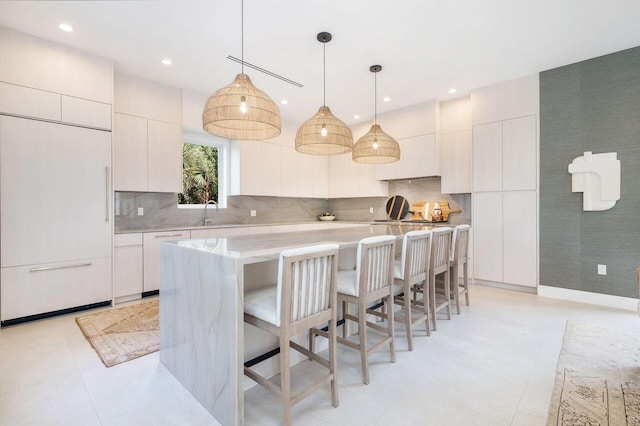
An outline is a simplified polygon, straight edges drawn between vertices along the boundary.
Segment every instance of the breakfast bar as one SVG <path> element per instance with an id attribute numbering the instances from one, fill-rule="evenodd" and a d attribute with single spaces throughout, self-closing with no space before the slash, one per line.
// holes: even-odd
<path id="1" fill-rule="evenodd" d="M 355 264 L 355 249 L 359 240 L 370 236 L 393 235 L 401 238 L 406 232 L 430 227 L 404 225 L 371 225 L 347 228 L 169 242 L 161 243 L 160 318 L 160 361 L 211 414 L 223 425 L 243 424 L 244 377 L 243 370 L 244 357 L 268 351 L 273 342 L 261 341 L 257 335 L 245 340 L 243 313 L 243 296 L 246 289 L 257 288 L 276 281 L 276 266 L 280 252 L 287 249 L 329 243 L 340 244 L 340 266 Z"/>

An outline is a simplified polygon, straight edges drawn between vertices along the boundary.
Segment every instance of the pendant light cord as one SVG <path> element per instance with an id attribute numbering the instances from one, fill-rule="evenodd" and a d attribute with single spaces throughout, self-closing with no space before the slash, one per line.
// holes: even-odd
<path id="1" fill-rule="evenodd" d="M 241 0 L 241 73 L 244 74 L 244 0 Z"/>
<path id="2" fill-rule="evenodd" d="M 377 72 L 375 72 L 374 75 L 374 125 L 378 124 L 377 123 Z"/>
<path id="3" fill-rule="evenodd" d="M 323 43 L 323 106 L 326 106 L 326 43 L 327 42 Z"/>

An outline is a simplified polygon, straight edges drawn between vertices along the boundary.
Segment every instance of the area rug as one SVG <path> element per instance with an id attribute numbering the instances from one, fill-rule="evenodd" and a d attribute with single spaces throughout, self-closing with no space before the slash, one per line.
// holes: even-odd
<path id="1" fill-rule="evenodd" d="M 157 299 L 152 301 L 108 310 L 101 312 L 76 318 L 76 322 L 91 345 L 100 357 L 105 366 L 109 367 L 158 351 L 159 345 L 159 304 Z"/>
<path id="2" fill-rule="evenodd" d="M 639 336 L 597 326 L 572 322 L 568 322 L 558 363 L 556 377 L 548 417 L 547 426 L 597 426 L 640 425 L 640 340 Z"/>

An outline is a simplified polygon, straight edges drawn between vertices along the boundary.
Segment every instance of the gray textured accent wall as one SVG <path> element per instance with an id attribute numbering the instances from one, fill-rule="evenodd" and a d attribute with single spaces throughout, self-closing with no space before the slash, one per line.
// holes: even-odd
<path id="1" fill-rule="evenodd" d="M 638 298 L 638 287 L 635 271 L 640 260 L 640 47 L 631 49 L 540 73 L 540 284 L 544 285 L 626 297 Z M 600 212 L 583 212 L 582 207 L 582 193 L 571 193 L 571 176 L 567 170 L 568 164 L 586 151 L 597 153 L 616 152 L 621 163 L 621 198 L 612 209 Z M 597 264 L 607 264 L 607 276 L 597 275 Z"/>

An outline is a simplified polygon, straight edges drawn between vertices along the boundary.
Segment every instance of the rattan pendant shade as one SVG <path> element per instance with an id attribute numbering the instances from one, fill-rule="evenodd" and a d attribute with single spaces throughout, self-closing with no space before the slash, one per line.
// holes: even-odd
<path id="1" fill-rule="evenodd" d="M 333 115 L 328 106 L 322 106 L 315 115 L 306 121 L 298 128 L 295 140 L 295 148 L 298 152 L 315 155 L 337 155 L 347 153 L 351 151 L 353 143 L 353 136 L 350 128 L 343 122 Z"/>
<path id="2" fill-rule="evenodd" d="M 333 115 L 330 109 L 326 105 L 324 97 L 326 96 L 326 68 L 324 64 L 326 56 L 326 45 L 332 38 L 331 34 L 326 32 L 322 32 L 317 35 L 317 40 L 323 44 L 323 104 L 316 114 L 302 124 L 297 131 L 295 141 L 295 150 L 301 153 L 315 155 L 337 155 L 351 152 L 353 145 L 353 137 L 351 129 L 342 121 Z"/>
<path id="3" fill-rule="evenodd" d="M 380 164 L 394 162 L 400 160 L 400 148 L 397 141 L 385 133 L 379 125 L 374 124 L 366 134 L 359 138 L 353 147 L 352 160 L 359 163 Z"/>
<path id="4" fill-rule="evenodd" d="M 236 140 L 262 140 L 277 137 L 281 132 L 281 120 L 278 106 L 268 95 L 255 87 L 251 81 L 248 75 L 242 73 L 237 75 L 232 83 L 218 90 L 207 100 L 203 113 L 203 128 L 207 132 L 220 137 Z"/>
<path id="5" fill-rule="evenodd" d="M 400 147 L 398 142 L 393 138 L 384 132 L 381 127 L 377 124 L 377 77 L 374 77 L 374 106 L 374 123 L 367 133 L 357 140 L 353 147 L 352 156 L 353 161 L 359 163 L 379 164 L 396 162 L 400 160 Z M 382 70 L 382 66 L 378 65 L 372 65 L 369 70 L 376 76 L 378 72 Z"/>

